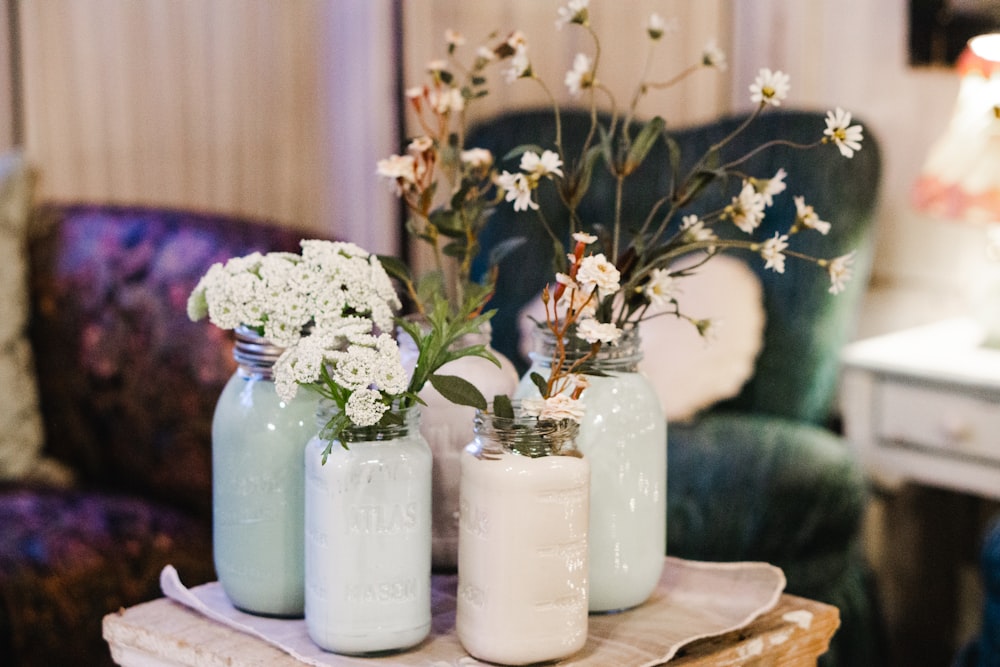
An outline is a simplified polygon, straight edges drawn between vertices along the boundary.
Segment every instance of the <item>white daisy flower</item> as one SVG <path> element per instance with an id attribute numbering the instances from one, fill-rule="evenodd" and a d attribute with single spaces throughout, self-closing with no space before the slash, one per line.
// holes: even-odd
<path id="1" fill-rule="evenodd" d="M 766 240 L 760 250 L 760 255 L 765 261 L 765 269 L 772 269 L 778 273 L 784 273 L 785 265 L 785 256 L 782 252 L 788 248 L 788 236 L 775 232 L 775 237 Z"/>
<path id="2" fill-rule="evenodd" d="M 758 104 L 765 105 L 780 106 L 781 102 L 787 97 L 790 87 L 790 79 L 788 75 L 778 70 L 772 72 L 769 68 L 762 68 L 755 81 L 749 88 L 751 92 L 751 101 Z"/>
<path id="3" fill-rule="evenodd" d="M 826 128 L 823 133 L 828 139 L 836 144 L 842 155 L 848 158 L 852 158 L 855 151 L 860 150 L 863 137 L 863 129 L 861 125 L 850 125 L 852 114 L 838 107 L 835 111 L 827 111 Z"/>
<path id="4" fill-rule="evenodd" d="M 568 71 L 565 77 L 565 84 L 568 88 L 570 93 L 573 97 L 578 97 L 583 89 L 589 88 L 593 86 L 594 81 L 592 69 L 592 60 L 585 54 L 579 53 L 575 56 L 572 69 Z"/>

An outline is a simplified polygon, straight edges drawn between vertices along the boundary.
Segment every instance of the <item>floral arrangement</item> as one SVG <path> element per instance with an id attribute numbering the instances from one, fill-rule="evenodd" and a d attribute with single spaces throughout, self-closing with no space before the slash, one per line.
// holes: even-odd
<path id="1" fill-rule="evenodd" d="M 300 385 L 316 391 L 337 407 L 321 433 L 329 442 L 323 460 L 345 429 L 401 423 L 400 411 L 419 402 L 417 394 L 427 381 L 448 399 L 463 404 L 485 407 L 485 400 L 474 386 L 458 377 L 436 373 L 441 366 L 460 357 L 474 355 L 497 360 L 481 345 L 455 346 L 457 339 L 479 328 L 490 315 L 463 310 L 453 314 L 442 299 L 428 312 L 427 327 L 421 328 L 395 316 L 401 305 L 390 277 L 379 258 L 352 243 L 304 239 L 301 254 L 275 252 L 235 258 L 212 265 L 193 290 L 186 305 L 191 320 L 206 318 L 224 330 L 246 326 L 284 349 L 273 370 L 277 394 L 287 401 L 295 397 Z M 415 340 L 419 359 L 412 374 L 403 367 L 398 343 L 392 334 L 397 323 Z"/>
<path id="2" fill-rule="evenodd" d="M 533 377 L 542 397 L 537 409 L 540 418 L 580 418 L 579 397 L 586 385 L 586 362 L 604 345 L 615 345 L 624 328 L 635 326 L 646 317 L 667 313 L 691 322 L 703 336 L 710 333 L 711 321 L 694 319 L 681 312 L 677 299 L 680 282 L 712 257 L 729 249 L 759 254 L 767 269 L 783 274 L 787 257 L 811 261 L 829 273 L 831 294 L 842 292 L 852 273 L 853 253 L 833 258 L 814 257 L 791 249 L 791 237 L 804 232 L 826 234 L 831 226 L 801 197 L 794 197 L 797 213 L 785 232 L 761 241 L 751 238 L 775 198 L 786 190 L 786 171 L 759 178 L 740 171 L 751 156 L 778 144 L 804 150 L 832 144 L 845 159 L 861 149 L 863 129 L 851 123 L 851 114 L 839 108 L 829 112 L 813 143 L 801 144 L 779 139 L 761 145 L 742 156 L 724 156 L 726 147 L 768 109 L 780 106 L 791 90 L 787 74 L 763 68 L 748 90 L 755 109 L 733 133 L 714 145 L 685 173 L 680 173 L 680 158 L 660 116 L 641 124 L 635 119 L 638 102 L 651 90 L 670 87 L 701 68 L 725 69 L 726 57 L 712 41 L 707 44 L 698 62 L 667 81 L 652 80 L 643 72 L 628 106 L 622 111 L 599 76 L 601 44 L 590 23 L 589 0 L 572 0 L 558 9 L 557 28 L 572 27 L 586 31 L 592 45 L 591 53 L 578 53 L 563 80 L 573 98 L 584 98 L 592 119 L 589 134 L 578 156 L 567 155 L 563 147 L 559 105 L 532 65 L 526 38 L 520 31 L 476 51 L 470 66 L 462 64 L 456 55 L 466 39 L 452 30 L 446 34 L 448 59 L 429 63 L 430 84 L 406 92 L 426 134 L 411 141 L 405 154 L 379 162 L 378 173 L 392 180 L 411 215 L 410 230 L 435 246 L 443 235 L 451 240 L 438 253 L 461 258 L 460 280 L 467 280 L 469 260 L 479 250 L 475 239 L 489 210 L 504 200 L 519 211 L 533 210 L 556 246 L 554 286 L 543 290 L 547 327 L 558 340 L 550 378 Z M 507 158 L 520 158 L 518 171 L 498 171 L 489 152 L 464 145 L 464 122 L 467 105 L 487 94 L 485 68 L 504 61 L 503 78 L 511 84 L 525 79 L 541 86 L 552 103 L 556 129 L 551 146 L 514 146 Z M 664 170 L 670 194 L 654 204 L 639 229 L 625 229 L 620 216 L 623 183 L 642 164 L 657 140 L 670 147 L 672 164 Z M 617 197 L 614 220 L 602 227 L 580 217 L 578 207 L 600 162 L 613 174 Z M 551 181 L 570 216 L 572 248 L 550 227 L 537 197 L 539 186 Z M 683 213 L 711 183 L 737 178 L 741 187 L 725 208 L 702 216 Z M 655 13 L 644 26 L 651 60 L 655 46 L 673 26 Z M 449 198 L 435 208 L 438 183 L 434 174 L 439 165 L 448 165 Z M 576 337 L 592 346 L 583 357 L 565 355 L 565 343 Z M 714 229 L 721 224 L 732 224 L 749 238 L 721 238 Z M 598 115 L 598 93 L 611 110 Z"/>

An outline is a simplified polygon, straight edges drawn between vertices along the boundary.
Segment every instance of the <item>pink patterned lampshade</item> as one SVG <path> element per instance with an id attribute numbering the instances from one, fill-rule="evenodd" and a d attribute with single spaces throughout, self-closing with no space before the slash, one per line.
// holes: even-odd
<path id="1" fill-rule="evenodd" d="M 969 222 L 1000 223 L 1000 32 L 971 38 L 956 66 L 961 82 L 952 117 L 944 133 L 932 147 L 914 188 L 913 197 L 915 209 L 940 218 Z"/>

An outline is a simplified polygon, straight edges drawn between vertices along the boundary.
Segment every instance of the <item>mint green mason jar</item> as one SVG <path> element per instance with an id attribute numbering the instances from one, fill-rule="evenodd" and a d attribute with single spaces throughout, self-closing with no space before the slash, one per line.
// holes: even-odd
<path id="1" fill-rule="evenodd" d="M 213 547 L 215 568 L 223 589 L 235 607 L 253 614 L 282 617 L 301 617 L 304 612 L 304 447 L 317 430 L 315 417 L 318 399 L 316 393 L 302 390 L 288 403 L 277 396 L 271 370 L 284 349 L 273 345 L 250 329 L 237 328 L 234 355 L 239 367 L 226 385 L 215 407 L 212 429 Z"/>

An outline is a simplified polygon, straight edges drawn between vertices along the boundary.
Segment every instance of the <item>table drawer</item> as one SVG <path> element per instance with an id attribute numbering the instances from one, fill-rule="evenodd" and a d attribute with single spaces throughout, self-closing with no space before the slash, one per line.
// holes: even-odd
<path id="1" fill-rule="evenodd" d="M 964 454 L 1000 461 L 1000 401 L 947 388 L 890 383 L 882 383 L 877 390 L 877 404 L 879 408 L 876 419 L 877 436 L 880 440 L 919 446 L 945 449 Z"/>

